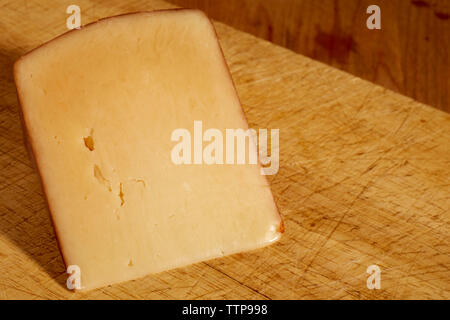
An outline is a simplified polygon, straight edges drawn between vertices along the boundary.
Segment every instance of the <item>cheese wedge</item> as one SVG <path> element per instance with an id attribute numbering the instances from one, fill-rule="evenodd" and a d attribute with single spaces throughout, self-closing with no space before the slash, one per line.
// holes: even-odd
<path id="1" fill-rule="evenodd" d="M 194 121 L 202 121 L 204 129 L 248 128 L 244 115 L 211 22 L 202 12 L 194 10 L 166 10 L 130 14 L 104 19 L 56 38 L 22 57 L 15 64 L 14 72 L 25 128 L 43 185 L 59 244 L 66 266 L 78 266 L 81 273 L 81 289 L 90 289 L 226 255 L 262 247 L 280 239 L 282 223 L 265 177 L 261 175 L 259 165 L 245 164 L 175 164 L 170 156 L 176 142 L 171 140 L 172 131 L 183 127 L 193 132 Z"/>

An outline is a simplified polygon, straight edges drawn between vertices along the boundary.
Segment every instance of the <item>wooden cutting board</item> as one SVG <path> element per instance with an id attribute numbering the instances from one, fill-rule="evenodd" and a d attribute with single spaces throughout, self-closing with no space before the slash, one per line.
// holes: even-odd
<path id="1" fill-rule="evenodd" d="M 0 10 L 0 223 L 0 298 L 51 299 L 70 298 L 116 299 L 120 298 L 155 299 L 226 299 L 373 299 L 450 298 L 450 115 L 417 102 L 219 23 L 216 29 L 251 128 L 280 128 L 280 169 L 277 175 L 269 177 L 273 193 L 285 223 L 286 231 L 281 241 L 267 248 L 211 261 L 88 292 L 72 293 L 65 288 L 66 275 L 40 186 L 23 144 L 16 95 L 12 75 L 12 64 L 21 54 L 66 31 L 66 7 L 75 1 L 1 1 Z M 81 8 L 83 24 L 108 16 L 128 12 L 172 7 L 161 1 L 77 1 Z M 367 267 L 377 265 L 381 270 L 381 289 L 367 289 Z"/>

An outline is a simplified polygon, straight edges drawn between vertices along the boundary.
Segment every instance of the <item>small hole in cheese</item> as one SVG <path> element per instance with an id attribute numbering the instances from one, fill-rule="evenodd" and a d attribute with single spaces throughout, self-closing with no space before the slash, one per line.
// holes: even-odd
<path id="1" fill-rule="evenodd" d="M 91 151 L 93 151 L 95 149 L 94 146 L 94 141 L 92 137 L 93 136 L 87 136 L 89 137 L 84 137 L 84 143 L 87 148 Z"/>
<path id="2" fill-rule="evenodd" d="M 111 184 L 109 180 L 104 177 L 101 171 L 101 170 L 98 165 L 94 165 L 94 175 L 97 180 L 102 184 L 106 186 L 110 192 L 112 191 Z"/>
<path id="3" fill-rule="evenodd" d="M 124 200 L 123 185 L 124 184 L 120 183 L 120 188 L 119 195 L 121 202 L 121 206 L 124 206 L 125 201 Z"/>

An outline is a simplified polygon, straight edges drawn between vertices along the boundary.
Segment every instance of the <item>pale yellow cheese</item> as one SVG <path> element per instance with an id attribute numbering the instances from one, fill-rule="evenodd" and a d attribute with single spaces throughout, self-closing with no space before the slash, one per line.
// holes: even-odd
<path id="1" fill-rule="evenodd" d="M 176 128 L 186 128 L 192 132 L 194 121 L 202 120 L 204 128 L 247 128 L 247 124 L 212 25 L 202 12 L 193 10 L 169 10 L 125 15 L 106 19 L 66 34 L 42 46 L 21 58 L 15 65 L 15 78 L 25 126 L 42 181 L 62 253 L 67 266 L 75 265 L 80 267 L 82 288 L 89 289 L 131 279 L 213 258 L 265 246 L 277 240 L 282 232 L 282 224 L 265 177 L 260 174 L 259 166 L 250 164 L 238 165 L 175 165 L 171 159 L 171 151 L 175 144 L 170 137 Z"/>

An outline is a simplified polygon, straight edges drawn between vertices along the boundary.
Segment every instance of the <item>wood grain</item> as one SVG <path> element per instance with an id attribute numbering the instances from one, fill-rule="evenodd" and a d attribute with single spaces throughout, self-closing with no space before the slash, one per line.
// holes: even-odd
<path id="1" fill-rule="evenodd" d="M 254 128 L 280 128 L 280 172 L 269 179 L 273 193 L 285 222 L 286 231 L 281 241 L 271 247 L 207 262 L 88 292 L 73 293 L 65 289 L 66 273 L 58 249 L 41 189 L 23 143 L 12 71 L 12 62 L 25 52 L 65 31 L 65 8 L 73 1 L 1 1 L 0 29 L 9 31 L 0 33 L 0 275 L 0 299 L 223 299 L 325 299 L 450 299 L 450 251 L 450 115 L 305 57 L 219 23 L 215 25 L 250 126 Z M 172 7 L 166 3 L 155 0 L 109 1 L 80 1 L 83 24 L 108 16 L 121 13 Z M 381 268 L 381 290 L 369 290 L 366 286 L 366 268 L 373 263 Z"/>
<path id="2" fill-rule="evenodd" d="M 177 5 L 202 9 L 215 19 L 224 23 L 333 66 L 440 109 L 450 112 L 449 96 L 450 88 L 449 76 L 450 26 L 450 2 L 446 0 L 321 0 L 169 0 Z M 366 8 L 373 3 L 381 7 L 382 30 L 367 30 L 366 25 Z"/>

